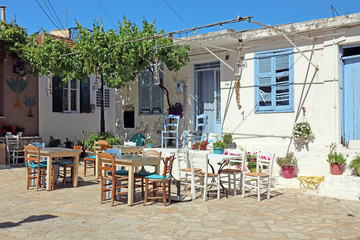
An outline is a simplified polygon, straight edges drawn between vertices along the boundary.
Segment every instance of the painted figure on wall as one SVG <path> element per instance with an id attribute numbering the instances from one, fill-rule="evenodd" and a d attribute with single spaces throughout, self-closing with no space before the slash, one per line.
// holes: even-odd
<path id="1" fill-rule="evenodd" d="M 31 97 L 25 96 L 25 100 L 23 101 L 26 106 L 29 107 L 29 111 L 27 117 L 34 117 L 32 111 L 32 109 L 31 108 L 36 105 L 37 101 L 36 100 L 36 96 Z"/>
<path id="2" fill-rule="evenodd" d="M 6 80 L 9 87 L 17 96 L 15 105 L 13 106 L 16 107 L 21 107 L 21 105 L 19 99 L 19 94 L 23 92 L 26 88 L 28 83 L 28 81 L 24 81 L 24 79 L 22 78 L 16 77 L 16 79 L 12 78 L 11 77 L 11 82 L 10 80 Z"/>

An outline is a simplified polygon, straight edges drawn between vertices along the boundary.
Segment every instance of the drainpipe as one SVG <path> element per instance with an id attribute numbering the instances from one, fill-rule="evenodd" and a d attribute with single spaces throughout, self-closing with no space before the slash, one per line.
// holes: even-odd
<path id="1" fill-rule="evenodd" d="M 6 20 L 5 16 L 5 12 L 6 6 L 0 6 L 1 12 L 1 21 L 5 22 Z"/>

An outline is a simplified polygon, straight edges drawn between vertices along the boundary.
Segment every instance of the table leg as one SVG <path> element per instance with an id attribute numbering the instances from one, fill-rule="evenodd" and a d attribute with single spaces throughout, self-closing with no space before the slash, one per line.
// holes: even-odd
<path id="1" fill-rule="evenodd" d="M 52 159 L 49 155 L 47 158 L 47 164 L 46 181 L 46 190 L 51 191 L 49 190 L 53 190 L 51 188 L 52 184 L 51 182 L 52 176 L 51 178 L 52 174 L 56 174 L 54 173 L 52 173 Z"/>
<path id="2" fill-rule="evenodd" d="M 99 179 L 99 165 L 98 167 L 99 160 L 98 155 L 96 150 L 95 152 L 96 156 L 95 167 L 95 175 L 96 179 Z"/>
<path id="3" fill-rule="evenodd" d="M 133 205 L 134 189 L 134 168 L 133 166 L 129 166 L 128 171 L 128 204 L 129 206 Z"/>
<path id="4" fill-rule="evenodd" d="M 77 154 L 74 158 L 74 165 L 73 180 L 72 178 L 73 183 L 73 187 L 77 187 L 78 185 L 78 173 L 79 159 L 79 155 Z"/>

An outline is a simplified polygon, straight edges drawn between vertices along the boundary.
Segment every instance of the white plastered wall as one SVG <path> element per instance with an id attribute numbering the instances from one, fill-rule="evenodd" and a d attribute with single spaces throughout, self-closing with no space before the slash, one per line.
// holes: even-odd
<path id="1" fill-rule="evenodd" d="M 45 143 L 47 144 L 50 136 L 61 139 L 63 143 L 67 138 L 71 141 L 79 140 L 89 136 L 90 133 L 96 133 L 100 132 L 100 108 L 96 107 L 94 111 L 90 113 L 64 113 L 52 112 L 52 96 L 47 94 L 46 86 L 48 81 L 47 76 L 39 77 L 39 133 Z M 105 130 L 115 135 L 115 90 L 110 88 L 110 108 L 105 108 Z M 93 89 L 93 84 L 95 79 L 95 75 L 90 75 L 90 104 L 96 104 L 96 93 Z M 85 136 L 81 134 L 84 130 Z"/>

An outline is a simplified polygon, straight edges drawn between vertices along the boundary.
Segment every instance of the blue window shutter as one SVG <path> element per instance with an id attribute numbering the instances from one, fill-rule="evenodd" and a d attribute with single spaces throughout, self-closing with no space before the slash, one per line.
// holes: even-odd
<path id="1" fill-rule="evenodd" d="M 80 83 L 80 113 L 89 113 L 91 112 L 90 101 L 90 78 L 88 77 L 86 81 L 81 80 Z"/>
<path id="2" fill-rule="evenodd" d="M 54 76 L 52 79 L 52 111 L 55 112 L 63 112 L 63 83 L 59 76 Z"/>
<path id="3" fill-rule="evenodd" d="M 283 50 L 278 50 L 256 53 L 255 54 L 255 113 L 268 112 L 289 112 L 293 111 L 293 49 L 285 49 Z"/>
<path id="4" fill-rule="evenodd" d="M 139 92 L 139 113 L 142 114 L 148 114 L 151 112 L 150 105 L 150 93 L 151 89 L 150 88 L 150 84 L 149 84 L 151 80 L 150 77 L 150 72 L 148 69 L 144 69 L 146 70 L 141 71 L 138 76 Z"/>

